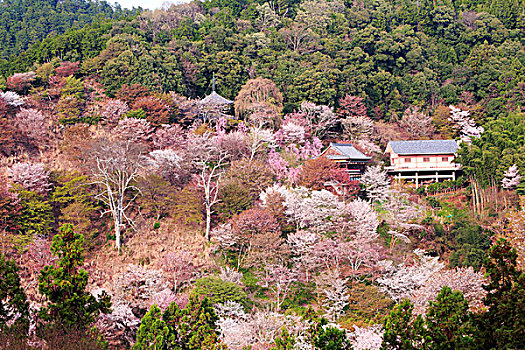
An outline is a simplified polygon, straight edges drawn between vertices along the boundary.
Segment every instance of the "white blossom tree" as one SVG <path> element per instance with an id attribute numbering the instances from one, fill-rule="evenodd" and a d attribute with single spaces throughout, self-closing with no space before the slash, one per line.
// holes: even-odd
<path id="1" fill-rule="evenodd" d="M 374 325 L 367 327 L 360 327 L 354 324 L 354 330 L 349 334 L 352 344 L 354 350 L 379 350 L 382 344 L 384 331 L 381 325 Z"/>
<path id="2" fill-rule="evenodd" d="M 313 253 L 316 244 L 319 239 L 319 235 L 312 231 L 303 231 L 302 230 L 289 234 L 287 238 L 287 242 L 293 254 L 292 260 L 294 261 L 296 269 L 304 273 L 306 282 L 308 283 L 310 275 L 310 271 L 314 269 L 317 264 L 317 257 Z"/>
<path id="3" fill-rule="evenodd" d="M 390 182 L 387 175 L 386 171 L 382 170 L 380 165 L 375 166 L 369 166 L 366 170 L 361 179 L 361 183 L 364 185 L 366 193 L 371 202 L 383 202 L 387 199 L 388 195 L 388 191 L 390 188 Z"/>
<path id="4" fill-rule="evenodd" d="M 389 269 L 382 277 L 377 279 L 378 282 L 382 291 L 388 293 L 393 300 L 401 300 L 404 298 L 408 298 L 410 294 L 425 284 L 428 279 L 433 275 L 444 268 L 444 264 L 439 261 L 439 257 L 434 257 L 428 256 L 424 250 L 416 249 L 414 252 L 417 257 L 413 265 L 408 266 L 403 264 Z"/>
<path id="5" fill-rule="evenodd" d="M 449 107 L 450 111 L 450 115 L 449 120 L 455 123 L 460 132 L 461 132 L 462 138 L 469 142 L 472 137 L 479 138 L 484 131 L 484 128 L 480 126 L 476 126 L 475 121 L 469 117 L 470 113 L 469 111 L 464 111 L 456 107 L 451 105 Z"/>
<path id="6" fill-rule="evenodd" d="M 334 272 L 330 274 L 324 274 L 330 276 L 328 281 L 328 285 L 323 288 L 323 293 L 325 298 L 323 304 L 326 311 L 325 315 L 327 319 L 334 322 L 338 320 L 339 318 L 345 314 L 344 308 L 350 303 L 348 302 L 349 296 L 349 292 L 346 285 L 349 279 L 341 278 L 339 272 Z"/>
<path id="7" fill-rule="evenodd" d="M 510 189 L 514 188 L 519 185 L 521 177 L 520 173 L 519 175 L 519 170 L 516 164 L 514 164 L 504 173 L 504 177 L 502 180 L 502 187 L 505 189 Z"/>

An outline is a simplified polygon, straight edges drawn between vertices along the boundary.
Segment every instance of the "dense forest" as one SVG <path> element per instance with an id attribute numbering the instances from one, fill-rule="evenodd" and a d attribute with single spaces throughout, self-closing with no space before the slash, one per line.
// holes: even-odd
<path id="1" fill-rule="evenodd" d="M 525 174 L 525 1 L 514 0 L 357 0 L 193 1 L 152 11 L 126 10 L 97 1 L 0 1 L 0 317 L 0 349 L 195 349 L 266 350 L 511 349 L 525 349 L 525 186 L 520 174 Z M 389 177 L 385 147 L 392 140 L 452 140 L 460 147 L 454 161 L 462 166 L 461 176 L 441 182 L 412 183 Z M 359 181 L 321 153 L 333 142 L 351 145 L 370 160 Z"/>
<path id="2" fill-rule="evenodd" d="M 73 29 L 80 29 L 94 22 L 122 18 L 133 14 L 129 11 L 121 9 L 118 3 L 114 8 L 104 1 L 87 1 L 83 0 L 63 1 L 31 0 L 2 0 L 0 4 L 0 58 L 7 58 L 12 55 L 16 56 L 25 51 L 32 45 L 38 43 L 49 36 L 54 36 L 62 34 Z"/>

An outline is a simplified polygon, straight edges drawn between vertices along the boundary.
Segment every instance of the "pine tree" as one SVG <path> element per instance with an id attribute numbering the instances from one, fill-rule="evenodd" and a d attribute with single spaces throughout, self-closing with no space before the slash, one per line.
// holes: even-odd
<path id="1" fill-rule="evenodd" d="M 74 232 L 73 225 L 65 224 L 60 227 L 59 234 L 53 237 L 51 248 L 51 252 L 60 259 L 57 266 L 45 266 L 39 277 L 39 292 L 48 299 L 47 305 L 40 310 L 39 314 L 41 321 L 39 327 L 44 332 L 52 328 L 66 332 L 72 330 L 79 332 L 87 331 L 97 318 L 100 312 L 108 313 L 111 306 L 110 297 L 104 292 L 98 299 L 86 290 L 88 282 L 88 272 L 80 268 L 84 262 L 83 251 L 83 236 Z"/>
<path id="2" fill-rule="evenodd" d="M 430 306 L 425 318 L 426 329 L 425 333 L 426 335 L 425 346 L 431 349 L 439 350 L 460 349 L 471 349 L 475 348 L 474 337 L 473 339 L 474 329 L 469 312 L 469 307 L 467 302 L 460 291 L 452 291 L 449 287 L 445 286 L 438 295 L 435 302 L 430 302 Z"/>
<path id="3" fill-rule="evenodd" d="M 406 298 L 402 303 L 397 305 L 385 320 L 384 325 L 385 330 L 381 350 L 388 350 L 392 349 L 403 350 L 414 350 L 419 348 L 416 344 L 422 342 L 423 320 L 419 315 L 414 321 L 412 318 L 413 305 Z"/>
<path id="4" fill-rule="evenodd" d="M 27 333 L 29 326 L 29 305 L 24 291 L 20 284 L 20 278 L 18 274 L 18 267 L 13 260 L 7 260 L 3 254 L 0 254 L 0 348 L 4 347 L 4 336 L 7 336 L 8 345 L 13 339 L 18 337 L 23 338 Z"/>
<path id="5" fill-rule="evenodd" d="M 167 325 L 161 317 L 161 309 L 156 305 L 152 305 L 150 309 L 142 319 L 140 326 L 137 332 L 136 341 L 131 350 L 161 350 L 168 349 L 168 341 L 170 337 L 170 331 Z"/>
<path id="6" fill-rule="evenodd" d="M 489 278 L 489 282 L 484 288 L 488 291 L 483 304 L 489 308 L 487 312 L 477 316 L 477 325 L 479 332 L 479 341 L 485 349 L 525 349 L 525 273 L 516 269 L 517 254 L 508 241 L 501 239 L 489 250 L 489 255 L 483 263 Z"/>

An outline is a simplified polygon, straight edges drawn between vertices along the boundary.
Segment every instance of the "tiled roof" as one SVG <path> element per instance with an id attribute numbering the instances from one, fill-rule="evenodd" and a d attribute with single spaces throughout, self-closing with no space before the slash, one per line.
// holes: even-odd
<path id="1" fill-rule="evenodd" d="M 204 98 L 198 103 L 202 104 L 206 104 L 225 105 L 231 104 L 234 102 L 221 96 L 214 91 L 212 91 L 212 93 Z"/>
<path id="2" fill-rule="evenodd" d="M 332 143 L 331 142 L 330 146 L 337 150 L 339 152 L 340 152 L 343 157 L 348 158 L 354 160 L 369 160 L 372 158 L 367 156 L 355 148 L 352 144 Z"/>
<path id="3" fill-rule="evenodd" d="M 413 140 L 411 141 L 390 141 L 389 144 L 391 148 L 396 154 L 403 155 L 431 154 L 452 154 L 456 153 L 458 149 L 458 145 L 456 141 L 452 140 Z"/>

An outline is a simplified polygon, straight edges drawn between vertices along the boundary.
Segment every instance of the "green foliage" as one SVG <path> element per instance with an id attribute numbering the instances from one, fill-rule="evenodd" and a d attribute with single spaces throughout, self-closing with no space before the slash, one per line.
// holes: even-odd
<path id="1" fill-rule="evenodd" d="M 281 332 L 280 336 L 276 337 L 275 341 L 275 345 L 273 346 L 271 350 L 292 350 L 294 349 L 295 339 L 292 334 L 290 335 L 287 329 L 283 328 Z"/>
<path id="2" fill-rule="evenodd" d="M 423 338 L 423 319 L 419 316 L 413 320 L 413 305 L 408 300 L 404 300 L 401 304 L 396 305 L 390 314 L 385 320 L 384 325 L 384 335 L 381 350 L 397 349 L 414 350 L 420 348 L 416 345 L 421 342 Z"/>
<path id="3" fill-rule="evenodd" d="M 525 349 L 525 318 L 523 314 L 525 302 L 525 273 L 516 269 L 517 252 L 506 240 L 500 239 L 493 245 L 484 261 L 484 266 L 490 281 L 485 287 L 487 294 L 483 303 L 489 308 L 487 312 L 477 316 L 477 322 L 479 341 L 484 349 Z"/>
<path id="4" fill-rule="evenodd" d="M 425 318 L 426 327 L 424 331 L 425 337 L 425 349 L 445 350 L 452 349 L 473 349 L 477 348 L 474 340 L 474 334 L 475 330 L 469 313 L 468 304 L 461 292 L 457 291 L 452 292 L 450 288 L 445 286 L 438 295 L 435 302 L 431 302 Z"/>
<path id="5" fill-rule="evenodd" d="M 136 336 L 136 342 L 131 349 L 136 350 L 163 350 L 168 349 L 168 344 L 170 336 L 170 330 L 167 326 L 165 321 L 161 317 L 161 309 L 156 305 L 152 305 L 149 311 L 143 317 Z"/>
<path id="6" fill-rule="evenodd" d="M 365 323 L 382 323 L 384 319 L 390 312 L 394 304 L 392 300 L 384 293 L 380 291 L 378 287 L 374 285 L 361 282 L 361 283 L 353 283 L 349 292 L 349 308 L 348 312 L 350 320 Z"/>
<path id="7" fill-rule="evenodd" d="M 184 309 L 180 309 L 174 301 L 161 316 L 160 309 L 154 304 L 148 313 L 142 318 L 133 350 L 144 350 L 148 349 L 155 350 L 173 349 L 186 350 L 214 350 L 225 349 L 219 342 L 216 330 L 216 323 L 218 319 L 213 308 L 207 298 L 200 300 L 195 296 L 191 296 L 188 304 Z"/>
<path id="8" fill-rule="evenodd" d="M 452 247 L 453 252 L 451 254 L 449 258 L 450 264 L 451 267 L 472 266 L 476 271 L 480 269 L 483 263 L 487 251 L 490 247 L 491 243 L 489 232 L 473 222 L 469 220 L 456 220 L 449 234 L 455 241 Z"/>
<path id="9" fill-rule="evenodd" d="M 235 283 L 224 281 L 218 278 L 212 276 L 208 276 L 200 279 L 195 282 L 195 286 L 191 294 L 198 296 L 204 296 L 208 298 L 212 304 L 223 303 L 227 301 L 234 301 L 239 303 L 246 308 L 250 308 L 250 302 L 248 297 L 241 287 Z"/>
<path id="10" fill-rule="evenodd" d="M 104 291 L 97 299 L 86 290 L 88 282 L 88 273 L 79 267 L 84 263 L 83 250 L 83 236 L 74 232 L 72 224 L 65 224 L 60 227 L 60 232 L 52 238 L 51 253 L 58 257 L 60 262 L 55 266 L 45 266 L 40 275 L 38 288 L 40 293 L 46 297 L 48 301 L 47 305 L 38 312 L 42 322 L 39 327 L 44 334 L 46 329 L 55 328 L 66 330 L 70 329 L 79 331 L 88 330 L 100 313 L 108 313 L 111 305 L 110 298 Z"/>
<path id="11" fill-rule="evenodd" d="M 125 14 L 131 14 L 130 10 L 122 10 L 119 6 L 114 8 L 104 1 L 96 2 L 77 0 L 62 2 L 43 0 L 4 0 L 0 9 L 0 58 L 5 58 L 11 55 L 18 55 L 33 44 L 38 43 L 50 34 L 62 34 L 72 27 L 81 28 L 88 24 L 104 19 L 112 18 L 116 19 Z"/>
<path id="12" fill-rule="evenodd" d="M 20 283 L 19 270 L 14 260 L 9 260 L 0 252 L 0 346 L 1 340 L 5 334 L 13 338 L 24 338 L 27 334 L 29 327 L 29 304 L 27 300 L 25 292 Z"/>
<path id="13" fill-rule="evenodd" d="M 351 350 L 352 348 L 351 344 L 346 335 L 345 330 L 339 329 L 329 325 L 326 319 L 322 319 L 317 327 L 317 331 L 313 339 L 313 344 L 316 350 Z"/>
<path id="14" fill-rule="evenodd" d="M 17 192 L 21 205 L 21 210 L 19 215 L 15 219 L 18 228 L 18 234 L 20 247 L 27 245 L 35 235 L 47 235 L 51 232 L 54 221 L 54 217 L 52 207 L 48 200 L 42 195 L 27 190 L 19 189 Z"/>

